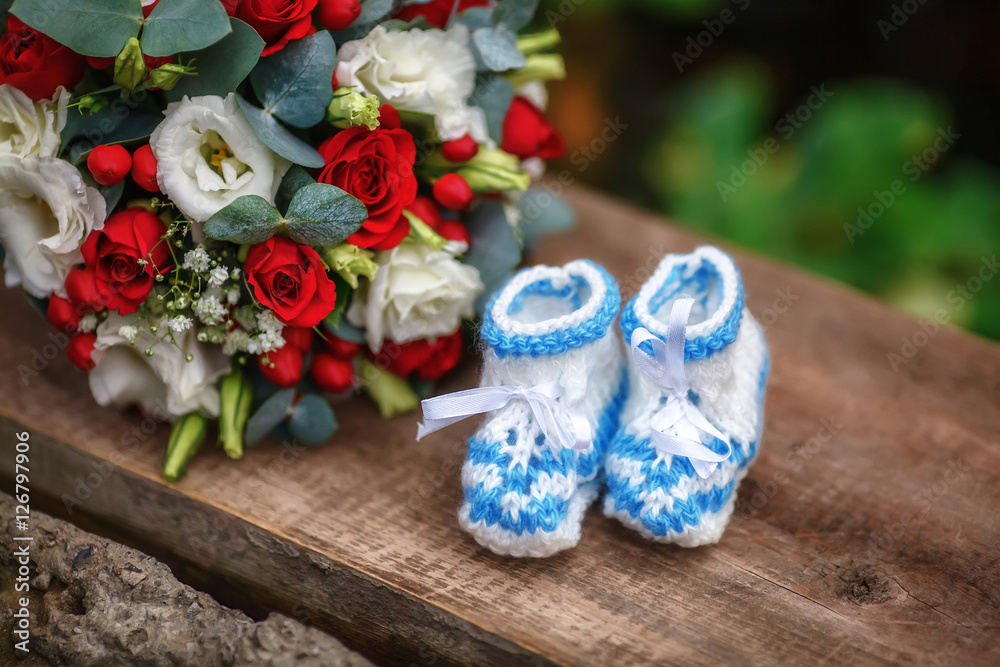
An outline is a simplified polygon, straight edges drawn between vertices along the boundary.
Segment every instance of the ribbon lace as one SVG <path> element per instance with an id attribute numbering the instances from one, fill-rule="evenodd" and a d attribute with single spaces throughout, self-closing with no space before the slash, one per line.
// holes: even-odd
<path id="1" fill-rule="evenodd" d="M 418 424 L 417 441 L 427 435 L 471 416 L 496 410 L 506 405 L 512 400 L 523 400 L 527 402 L 535 419 L 539 424 L 553 453 L 558 457 L 560 448 L 583 450 L 590 446 L 594 434 L 584 414 L 567 407 L 557 401 L 562 389 L 558 380 L 528 388 L 510 385 L 477 388 L 451 393 L 421 401 L 424 422 Z"/>
<path id="2" fill-rule="evenodd" d="M 707 478 L 715 469 L 718 463 L 728 459 L 733 451 L 729 439 L 713 426 L 695 405 L 688 398 L 689 385 L 684 368 L 684 349 L 686 329 L 694 299 L 682 296 L 673 303 L 668 322 L 666 343 L 643 327 L 634 330 L 630 341 L 632 358 L 640 370 L 659 387 L 668 402 L 651 418 L 652 442 L 661 452 L 689 458 L 694 469 L 700 477 Z M 702 433 L 713 436 L 726 444 L 726 451 L 720 455 L 703 444 Z M 647 341 L 652 346 L 653 356 L 646 354 L 639 346 Z"/>

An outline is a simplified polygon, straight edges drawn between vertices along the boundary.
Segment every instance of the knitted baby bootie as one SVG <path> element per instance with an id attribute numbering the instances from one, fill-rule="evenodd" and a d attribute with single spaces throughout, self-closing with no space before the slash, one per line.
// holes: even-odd
<path id="1" fill-rule="evenodd" d="M 520 271 L 491 299 L 482 322 L 481 336 L 486 345 L 480 388 L 423 401 L 424 417 L 420 435 L 472 414 L 488 411 L 488 417 L 470 441 L 462 475 L 465 500 L 459 511 L 459 522 L 480 544 L 501 555 L 545 557 L 578 544 L 583 514 L 598 494 L 607 446 L 615 433 L 628 386 L 625 362 L 618 338 L 611 329 L 620 307 L 620 296 L 613 278 L 597 265 L 579 259 L 560 267 L 538 266 Z"/>
<path id="2" fill-rule="evenodd" d="M 622 310 L 621 327 L 626 343 L 631 343 L 630 395 L 621 416 L 621 425 L 610 447 L 606 465 L 607 487 L 603 511 L 652 540 L 691 547 L 718 542 L 734 509 L 736 489 L 757 452 L 762 425 L 764 391 L 769 362 L 768 351 L 761 327 L 745 308 L 740 275 L 729 256 L 714 247 L 702 247 L 687 255 L 668 255 L 642 289 Z"/>

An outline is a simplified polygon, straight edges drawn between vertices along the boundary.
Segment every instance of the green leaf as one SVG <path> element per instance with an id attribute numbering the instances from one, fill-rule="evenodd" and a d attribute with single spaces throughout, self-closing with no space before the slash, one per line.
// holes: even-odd
<path id="1" fill-rule="evenodd" d="M 124 190 L 125 181 L 123 180 L 112 186 L 104 188 L 102 193 L 106 203 L 106 209 L 109 214 L 113 211 L 115 207 L 120 200 Z"/>
<path id="2" fill-rule="evenodd" d="M 255 444 L 261 440 L 287 417 L 296 393 L 294 388 L 280 390 L 270 396 L 250 418 L 247 423 L 244 443 L 248 446 Z"/>
<path id="3" fill-rule="evenodd" d="M 319 444 L 327 440 L 336 432 L 338 425 L 334 414 L 328 402 L 321 396 L 314 394 L 307 394 L 302 396 L 300 400 L 295 406 L 289 421 L 289 428 L 293 436 L 300 442 L 308 445 Z"/>
<path id="4" fill-rule="evenodd" d="M 492 71 L 503 71 L 524 66 L 526 62 L 525 57 L 517 47 L 516 33 L 499 25 L 496 29 L 490 28 L 482 28 L 475 30 L 472 34 L 472 41 L 484 65 Z"/>
<path id="5" fill-rule="evenodd" d="M 316 150 L 281 126 L 273 116 L 262 109 L 256 107 L 237 94 L 237 100 L 247 119 L 262 142 L 278 154 L 296 164 L 309 168 L 320 168 L 325 164 L 322 157 Z"/>
<path id="6" fill-rule="evenodd" d="M 225 96 L 237 88 L 249 74 L 257 63 L 265 43 L 253 28 L 234 17 L 230 22 L 232 31 L 222 39 L 206 49 L 181 54 L 180 58 L 186 63 L 193 58 L 197 72 L 195 76 L 184 77 L 167 95 L 170 101 L 179 101 L 184 96 L 214 95 Z"/>
<path id="7" fill-rule="evenodd" d="M 367 217 L 367 210 L 362 202 L 339 188 L 327 184 L 315 183 L 304 186 L 297 191 L 292 199 L 285 217 L 288 235 L 296 242 L 312 246 L 338 244 L 359 229 Z"/>
<path id="8" fill-rule="evenodd" d="M 153 97 L 148 95 L 141 104 L 135 104 L 132 97 L 121 100 L 116 100 L 95 114 L 70 108 L 67 114 L 67 122 L 61 134 L 63 141 L 63 156 L 76 165 L 97 145 L 116 143 L 126 143 L 146 138 L 164 118 L 162 112 L 157 106 Z"/>
<path id="9" fill-rule="evenodd" d="M 495 201 L 485 201 L 472 212 L 467 221 L 467 227 L 471 239 L 470 248 L 463 258 L 463 262 L 478 269 L 482 280 L 486 288 L 477 300 L 475 305 L 477 313 L 482 313 L 491 294 L 500 288 L 521 261 L 522 253 L 521 247 L 504 213 L 502 205 Z"/>
<path id="10" fill-rule="evenodd" d="M 43 3 L 26 0 L 17 0 L 9 11 L 27 24 L 81 55 L 97 57 L 116 57 L 129 39 L 138 35 L 143 21 L 142 9 L 139 0 L 47 0 Z"/>
<path id="11" fill-rule="evenodd" d="M 254 244 L 261 243 L 273 236 L 282 223 L 282 217 L 266 200 L 257 195 L 243 195 L 211 216 L 205 224 L 204 231 L 208 237 L 243 244 Z"/>
<path id="12" fill-rule="evenodd" d="M 321 31 L 310 36 L 297 40 L 276 54 L 262 59 L 249 76 L 255 93 L 266 111 L 296 127 L 310 127 L 322 121 L 333 96 L 332 73 L 336 59 L 336 48 L 329 32 Z"/>
<path id="13" fill-rule="evenodd" d="M 514 96 L 514 88 L 505 77 L 491 73 L 477 75 L 476 86 L 469 102 L 472 105 L 482 108 L 485 114 L 489 136 L 499 145 L 502 141 L 502 129 L 504 120 Z"/>
<path id="14" fill-rule="evenodd" d="M 323 322 L 327 324 L 330 329 L 336 331 L 341 323 L 341 319 L 350 301 L 353 291 L 351 287 L 344 278 L 335 272 L 328 274 L 335 284 L 336 297 L 335 304 L 333 311 L 324 318 Z"/>
<path id="15" fill-rule="evenodd" d="M 493 9 L 489 7 L 471 7 L 457 14 L 452 22 L 456 24 L 464 25 L 471 31 L 493 25 L 491 20 Z"/>
<path id="16" fill-rule="evenodd" d="M 500 0 L 493 12 L 492 18 L 494 25 L 503 26 L 515 32 L 528 25 L 534 16 L 538 5 L 538 0 Z"/>
<path id="17" fill-rule="evenodd" d="M 161 0 L 146 19 L 141 38 L 142 50 L 146 55 L 157 57 L 206 48 L 222 39 L 232 31 L 225 11 L 220 2 L 200 0 Z"/>
<path id="18" fill-rule="evenodd" d="M 292 198 L 299 189 L 305 186 L 316 182 L 305 169 L 297 165 L 293 165 L 285 174 L 282 179 L 277 193 L 275 198 L 277 208 L 281 211 L 287 211 L 288 206 Z"/>
<path id="19" fill-rule="evenodd" d="M 572 228 L 576 219 L 575 213 L 563 199 L 550 193 L 545 187 L 535 186 L 528 189 L 517 203 L 521 216 L 521 228 L 524 234 L 524 244 L 528 246 L 544 235 L 566 231 Z"/>
<path id="20" fill-rule="evenodd" d="M 344 340 L 362 345 L 367 345 L 366 331 L 363 328 L 353 325 L 347 319 L 341 318 L 335 324 L 331 324 L 328 319 L 324 319 L 321 323 L 324 330 Z"/>
<path id="21" fill-rule="evenodd" d="M 362 0 L 362 12 L 349 27 L 363 26 L 370 23 L 376 22 L 389 14 L 392 10 L 392 0 Z"/>

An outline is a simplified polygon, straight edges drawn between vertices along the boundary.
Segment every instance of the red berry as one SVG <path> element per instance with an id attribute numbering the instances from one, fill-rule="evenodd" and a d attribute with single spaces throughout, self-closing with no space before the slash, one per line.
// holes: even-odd
<path id="1" fill-rule="evenodd" d="M 96 340 L 96 335 L 91 332 L 85 332 L 76 334 L 70 337 L 67 349 L 67 354 L 70 360 L 78 367 L 82 370 L 86 371 L 94 368 L 96 364 L 92 358 L 92 354 Z"/>
<path id="2" fill-rule="evenodd" d="M 132 159 L 128 151 L 120 145 L 101 145 L 94 148 L 90 153 L 87 160 L 87 165 L 97 183 L 106 186 L 112 186 L 121 182 L 132 167 Z"/>
<path id="3" fill-rule="evenodd" d="M 340 87 L 336 71 L 334 68 L 332 75 L 332 89 L 335 91 Z"/>
<path id="4" fill-rule="evenodd" d="M 434 197 L 442 206 L 454 210 L 466 209 L 473 199 L 473 192 L 466 180 L 458 174 L 451 173 L 443 176 L 434 183 L 432 191 Z"/>
<path id="5" fill-rule="evenodd" d="M 78 328 L 80 317 L 77 307 L 69 300 L 56 295 L 50 296 L 47 311 L 47 318 L 52 325 L 61 331 L 68 332 L 75 332 Z"/>
<path id="6" fill-rule="evenodd" d="M 346 28 L 360 16 L 362 9 L 360 0 L 320 0 L 318 8 L 318 16 L 321 24 L 326 28 L 332 30 L 341 30 Z"/>
<path id="7" fill-rule="evenodd" d="M 131 175 L 136 184 L 148 191 L 153 192 L 159 192 L 160 190 L 157 180 L 157 160 L 151 149 L 150 145 L 146 144 L 136 150 L 132 158 L 132 164 Z"/>
<path id="8" fill-rule="evenodd" d="M 471 244 L 471 238 L 465 226 L 456 220 L 443 220 L 436 230 L 439 235 L 448 240 L 461 241 L 467 244 Z"/>
<path id="9" fill-rule="evenodd" d="M 478 152 L 479 146 L 472 137 L 467 134 L 460 138 L 444 142 L 441 149 L 445 159 L 451 162 L 465 162 L 472 159 Z"/>
<path id="10" fill-rule="evenodd" d="M 304 353 L 310 351 L 312 344 L 314 333 L 311 328 L 286 326 L 282 330 L 282 336 L 285 340 L 286 344 L 290 344 L 294 346 Z"/>
<path id="11" fill-rule="evenodd" d="M 77 308 L 94 312 L 101 310 L 104 306 L 102 298 L 96 283 L 96 275 L 92 270 L 76 268 L 69 272 L 65 281 L 65 287 L 69 298 Z"/>
<path id="12" fill-rule="evenodd" d="M 379 122 L 379 127 L 386 129 L 396 129 L 401 127 L 401 121 L 399 113 L 392 105 L 386 104 L 382 104 L 379 109 L 380 113 Z"/>
<path id="13" fill-rule="evenodd" d="M 345 359 L 349 359 L 357 355 L 360 350 L 360 345 L 331 335 L 325 342 L 329 352 L 335 356 Z"/>
<path id="14" fill-rule="evenodd" d="M 296 386 L 301 378 L 303 370 L 303 353 L 293 345 L 287 344 L 280 349 L 258 356 L 258 364 L 264 376 L 273 383 L 282 388 L 291 388 Z M 263 362 L 266 357 L 269 363 Z"/>
<path id="15" fill-rule="evenodd" d="M 313 357 L 310 368 L 310 375 L 315 382 L 323 391 L 336 394 L 345 392 L 352 388 L 354 380 L 354 369 L 352 360 L 339 358 L 329 353 L 319 352 Z"/>

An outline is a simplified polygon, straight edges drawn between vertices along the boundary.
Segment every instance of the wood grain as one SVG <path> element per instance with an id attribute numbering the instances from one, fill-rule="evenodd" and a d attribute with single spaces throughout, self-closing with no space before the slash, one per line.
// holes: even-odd
<path id="1" fill-rule="evenodd" d="M 500 558 L 478 547 L 457 525 L 461 464 L 472 421 L 414 443 L 416 414 L 380 423 L 372 406 L 357 398 L 337 409 L 343 427 L 334 441 L 318 449 L 268 442 L 234 463 L 215 450 L 199 454 L 187 479 L 171 487 L 158 474 L 168 427 L 93 405 L 84 377 L 59 355 L 38 374 L 23 381 L 17 368 L 31 365 L 34 350 L 44 356 L 50 330 L 12 290 L 0 295 L 0 472 L 11 475 L 14 430 L 31 432 L 33 489 L 60 497 L 73 512 L 85 511 L 207 573 L 240 587 L 257 602 L 330 630 L 377 660 L 398 664 L 687 664 L 870 663 L 999 664 L 1000 652 L 1000 347 L 945 327 L 925 337 L 914 355 L 894 370 L 888 357 L 921 330 L 917 322 L 861 294 L 738 251 L 750 309 L 765 323 L 773 362 L 761 456 L 740 489 L 737 513 L 720 545 L 692 550 L 652 545 L 592 509 L 578 548 L 542 562 Z M 569 194 L 581 217 L 578 232 L 543 242 L 532 259 L 552 264 L 589 256 L 614 273 L 629 297 L 667 252 L 691 250 L 700 240 L 647 214 L 591 192 L 574 189 Z M 443 391 L 473 384 L 475 361 L 468 365 Z"/>

